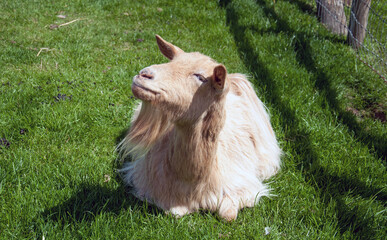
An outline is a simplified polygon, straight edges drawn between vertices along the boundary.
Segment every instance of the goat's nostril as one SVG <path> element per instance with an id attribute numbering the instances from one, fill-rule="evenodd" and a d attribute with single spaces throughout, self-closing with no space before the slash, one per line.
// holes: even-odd
<path id="1" fill-rule="evenodd" d="M 151 79 L 155 78 L 154 77 L 154 76 L 153 72 L 148 69 L 144 69 L 139 72 L 141 73 L 139 73 L 142 78 Z"/>
<path id="2" fill-rule="evenodd" d="M 140 74 L 141 77 L 148 79 L 153 79 L 153 76 L 146 74 Z"/>

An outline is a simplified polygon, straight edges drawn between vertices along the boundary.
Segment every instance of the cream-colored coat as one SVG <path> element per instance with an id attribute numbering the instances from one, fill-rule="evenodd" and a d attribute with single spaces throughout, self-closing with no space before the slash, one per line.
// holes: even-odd
<path id="1" fill-rule="evenodd" d="M 156 35 L 158 45 L 162 53 L 172 61 L 165 64 L 153 65 L 144 69 L 133 79 L 132 92 L 141 101 L 134 115 L 129 133 L 119 146 L 122 158 L 132 155 L 135 161 L 126 163 L 120 171 L 126 184 L 132 186 L 134 195 L 141 199 L 149 201 L 168 212 L 180 216 L 202 209 L 218 211 L 219 215 L 227 220 L 235 219 L 240 208 L 254 206 L 260 197 L 268 194 L 268 189 L 262 181 L 276 174 L 280 166 L 280 150 L 267 113 L 264 106 L 255 93 L 249 81 L 242 74 L 227 74 L 226 67 L 199 53 L 187 53 Z"/>

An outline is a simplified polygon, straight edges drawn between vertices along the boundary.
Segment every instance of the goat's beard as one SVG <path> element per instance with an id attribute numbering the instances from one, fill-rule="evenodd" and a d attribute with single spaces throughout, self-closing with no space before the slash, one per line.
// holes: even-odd
<path id="1" fill-rule="evenodd" d="M 138 106 L 133 116 L 130 129 L 127 135 L 121 142 L 118 147 L 120 151 L 121 158 L 124 159 L 129 155 L 137 155 L 137 156 L 146 154 L 156 141 L 162 137 L 167 132 L 171 129 L 172 125 L 169 117 L 167 113 L 161 109 L 156 108 L 148 102 L 141 102 Z"/>

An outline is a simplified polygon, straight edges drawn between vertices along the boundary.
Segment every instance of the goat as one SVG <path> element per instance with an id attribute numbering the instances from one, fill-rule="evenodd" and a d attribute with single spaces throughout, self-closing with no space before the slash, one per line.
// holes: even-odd
<path id="1" fill-rule="evenodd" d="M 119 171 L 122 175 L 124 183 L 132 187 L 133 194 L 142 200 L 147 200 L 167 212 L 177 216 L 182 216 L 201 209 L 218 212 L 219 216 L 229 221 L 236 219 L 239 209 L 254 206 L 262 196 L 269 196 L 269 190 L 263 181 L 274 175 L 279 170 L 281 152 L 264 106 L 257 96 L 252 86 L 243 74 L 228 74 L 225 66 L 198 52 L 187 53 L 156 35 L 157 44 L 162 54 L 170 60 L 168 63 L 150 66 L 142 70 L 133 78 L 132 91 L 135 97 L 141 100 L 134 114 L 129 132 L 119 145 L 122 160 L 130 155 L 135 161 L 127 162 Z"/>

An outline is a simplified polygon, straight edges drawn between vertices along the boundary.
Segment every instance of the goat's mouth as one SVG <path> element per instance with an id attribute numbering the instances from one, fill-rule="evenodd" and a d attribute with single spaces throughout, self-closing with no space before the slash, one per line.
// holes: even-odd
<path id="1" fill-rule="evenodd" d="M 135 96 L 136 97 L 142 100 L 150 101 L 154 99 L 159 93 L 153 90 L 143 86 L 143 85 L 135 81 L 133 81 L 132 86 L 132 91 Z"/>

